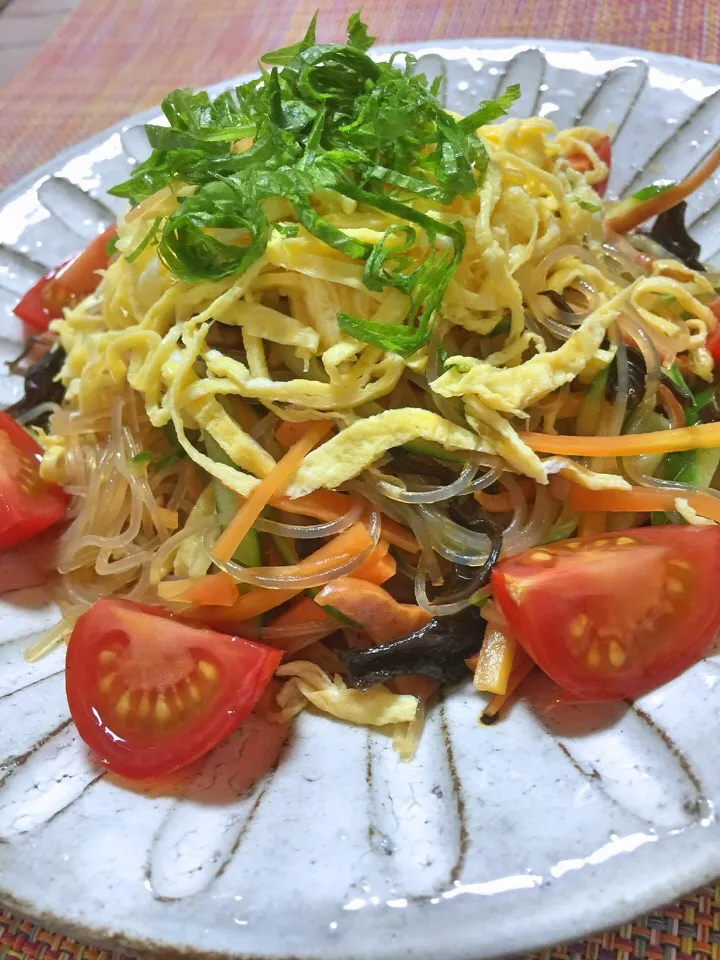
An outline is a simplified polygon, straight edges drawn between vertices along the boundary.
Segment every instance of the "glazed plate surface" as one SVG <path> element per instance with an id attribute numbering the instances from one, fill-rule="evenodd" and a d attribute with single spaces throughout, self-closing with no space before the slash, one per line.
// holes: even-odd
<path id="1" fill-rule="evenodd" d="M 63 932 L 133 950 L 175 955 L 332 960 L 468 960 L 521 952 L 614 925 L 720 875 L 720 767 L 716 737 L 720 718 L 720 660 L 716 654 L 637 704 L 548 710 L 554 692 L 541 676 L 528 683 L 527 694 L 495 728 L 476 724 L 483 700 L 469 688 L 456 689 L 433 713 L 414 763 L 399 763 L 385 736 L 304 713 L 282 744 L 283 732 L 252 718 L 186 779 L 145 792 L 128 790 L 91 763 L 69 719 L 64 690 L 62 649 L 35 664 L 25 663 L 22 652 L 57 616 L 39 590 L 0 597 L 0 902 Z M 581 123 L 614 132 L 611 195 L 624 195 L 660 178 L 681 179 L 720 141 L 720 67 L 628 49 L 566 42 L 503 39 L 454 41 L 410 46 L 428 75 L 444 74 L 447 106 L 464 114 L 511 82 L 523 87 L 514 115 L 541 114 L 561 127 Z M 121 210 L 106 193 L 147 150 L 141 123 L 157 117 L 153 110 L 77 145 L 0 195 L 0 361 L 13 357 L 22 334 L 10 308 L 42 272 L 76 252 Z M 717 263 L 720 253 L 720 180 L 717 176 L 691 198 L 687 221 L 707 260 Z M 8 376 L 0 380 L 1 406 L 18 397 L 22 382 Z"/>

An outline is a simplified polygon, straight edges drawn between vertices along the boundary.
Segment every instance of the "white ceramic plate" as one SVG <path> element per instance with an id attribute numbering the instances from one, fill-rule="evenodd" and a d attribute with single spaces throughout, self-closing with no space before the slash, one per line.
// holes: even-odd
<path id="1" fill-rule="evenodd" d="M 92 765 L 69 720 L 62 674 L 62 650 L 31 666 L 21 652 L 56 616 L 37 591 L 0 598 L 0 899 L 11 908 L 83 938 L 169 955 L 366 960 L 468 960 L 515 953 L 613 925 L 720 874 L 720 765 L 717 761 L 720 661 L 714 655 L 639 704 L 545 711 L 553 692 L 540 676 L 500 725 L 478 727 L 481 698 L 467 688 L 456 691 L 433 713 L 415 763 L 400 764 L 384 737 L 309 714 L 302 715 L 283 750 L 277 734 L 253 719 L 208 757 L 200 773 L 171 791 L 130 792 Z M 426 73 L 446 72 L 447 105 L 463 113 L 510 82 L 520 81 L 524 92 L 515 112 L 548 115 L 561 127 L 580 122 L 615 131 L 611 193 L 624 194 L 660 177 L 684 177 L 720 139 L 720 67 L 626 49 L 550 41 L 472 40 L 415 47 Z M 62 154 L 0 196 L 0 359 L 13 355 L 20 330 L 9 309 L 40 272 L 78 250 L 119 207 L 104 189 L 125 178 L 133 160 L 146 150 L 139 122 L 156 118 L 151 110 Z M 720 246 L 720 185 L 717 178 L 692 197 L 688 221 L 711 261 Z M 16 398 L 20 382 L 6 377 L 0 384 L 0 404 Z M 263 775 L 262 759 L 272 750 L 281 754 L 274 770 Z"/>

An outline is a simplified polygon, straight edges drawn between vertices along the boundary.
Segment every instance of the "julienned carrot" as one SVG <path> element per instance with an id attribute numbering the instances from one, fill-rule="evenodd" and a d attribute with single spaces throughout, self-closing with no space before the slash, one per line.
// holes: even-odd
<path id="1" fill-rule="evenodd" d="M 717 147 L 697 171 L 682 181 L 665 189 L 644 201 L 628 204 L 626 209 L 621 209 L 619 213 L 606 219 L 605 224 L 617 233 L 626 233 L 652 217 L 671 209 L 691 194 L 707 179 L 711 176 L 720 164 L 720 147 Z"/>
<path id="2" fill-rule="evenodd" d="M 677 497 L 686 499 L 691 507 L 700 515 L 713 520 L 720 521 L 720 499 L 701 492 L 694 493 L 636 486 L 629 490 L 616 490 L 592 491 L 573 483 L 570 495 L 569 504 L 572 509 L 580 511 L 629 512 L 664 512 L 674 510 L 674 502 Z"/>
<path id="3" fill-rule="evenodd" d="M 238 598 L 237 585 L 231 576 L 223 571 L 203 576 L 164 581 L 158 584 L 158 594 L 161 599 L 169 601 L 190 603 L 196 605 L 221 606 L 226 607 L 232 606 Z"/>
<path id="4" fill-rule="evenodd" d="M 513 510 L 514 506 L 514 502 L 509 492 L 505 491 L 498 494 L 491 494 L 484 491 L 476 491 L 474 495 L 476 502 L 485 510 L 489 512 L 505 512 Z M 532 498 L 534 494 L 535 485 L 534 481 L 526 477 L 520 477 L 517 481 L 526 497 L 527 498 Z"/>
<path id="5" fill-rule="evenodd" d="M 317 423 L 322 423 L 328 421 L 317 421 L 310 420 L 306 421 L 282 421 L 274 431 L 276 440 L 284 449 L 288 449 L 307 433 L 309 429 Z"/>
<path id="6" fill-rule="evenodd" d="M 430 615 L 416 605 L 397 602 L 383 587 L 348 575 L 328 583 L 315 598 L 315 602 L 321 606 L 330 605 L 343 614 L 363 626 L 368 635 L 377 643 L 386 643 L 407 635 L 425 625 L 430 619 Z"/>
<path id="7" fill-rule="evenodd" d="M 333 424 L 329 421 L 318 421 L 304 434 L 282 458 L 268 475 L 255 487 L 221 535 L 213 549 L 213 556 L 222 561 L 229 561 L 270 499 L 279 491 L 285 488 L 297 470 L 305 456 L 315 447 L 330 430 Z"/>
<path id="8" fill-rule="evenodd" d="M 274 618 L 271 623 L 272 627 L 292 628 L 300 626 L 311 625 L 323 626 L 333 624 L 337 627 L 338 621 L 325 611 L 308 596 L 303 596 L 297 598 L 288 608 Z"/>
<path id="9" fill-rule="evenodd" d="M 278 628 L 287 629 L 287 636 L 280 636 L 263 639 L 267 643 L 292 654 L 334 631 L 339 627 L 338 620 L 328 614 L 309 597 L 298 597 L 287 609 L 274 618 L 270 625 L 274 633 Z M 307 632 L 297 633 L 297 627 L 307 628 Z"/>
<path id="10" fill-rule="evenodd" d="M 507 691 L 517 646 L 517 640 L 494 628 L 488 626 L 475 666 L 473 684 L 478 691 L 504 695 Z"/>
<path id="11" fill-rule="evenodd" d="M 388 553 L 389 547 L 388 542 L 381 539 L 368 557 L 353 573 L 354 578 L 366 580 L 379 585 L 394 576 L 396 569 L 396 560 Z"/>
<path id="12" fill-rule="evenodd" d="M 294 499 L 281 495 L 273 497 L 271 501 L 272 505 L 279 509 L 292 514 L 307 516 L 326 522 L 338 519 L 348 512 L 352 505 L 352 499 L 349 495 L 337 491 L 317 490 L 307 495 Z M 403 526 L 390 518 L 383 516 L 381 521 L 382 537 L 391 544 L 411 553 L 418 553 L 419 546 L 414 536 Z"/>
<path id="13" fill-rule="evenodd" d="M 384 555 L 386 556 L 381 557 L 371 566 L 362 565 L 354 574 L 358 579 L 362 579 L 375 584 L 380 585 L 384 583 L 395 575 L 397 567 L 396 560 L 389 554 Z"/>
<path id="14" fill-rule="evenodd" d="M 720 422 L 698 424 L 693 426 L 647 433 L 630 434 L 619 436 L 573 436 L 532 433 L 519 433 L 520 439 L 536 452 L 572 456 L 628 456 L 712 448 L 720 448 Z"/>
<path id="15" fill-rule="evenodd" d="M 191 611 L 188 615 L 195 619 L 205 619 L 209 621 L 240 622 L 251 619 L 278 606 L 302 592 L 304 588 L 272 589 L 257 587 L 240 596 L 233 605 L 213 614 L 209 611 Z M 321 565 L 331 561 L 341 562 L 363 551 L 372 543 L 369 532 L 364 524 L 356 523 L 324 545 L 300 563 L 285 568 L 301 575 L 317 571 Z"/>
<path id="16" fill-rule="evenodd" d="M 480 716 L 480 722 L 487 724 L 493 723 L 497 718 L 499 712 L 509 701 L 517 688 L 536 665 L 519 644 L 514 655 L 512 668 L 505 693 L 495 695 Z"/>
<path id="17" fill-rule="evenodd" d="M 240 596 L 232 606 L 223 608 L 219 607 L 199 606 L 182 613 L 182 617 L 210 626 L 229 625 L 238 624 L 261 615 L 268 611 L 297 596 L 300 591 L 296 589 L 281 589 L 275 590 L 260 588 L 255 588 Z"/>

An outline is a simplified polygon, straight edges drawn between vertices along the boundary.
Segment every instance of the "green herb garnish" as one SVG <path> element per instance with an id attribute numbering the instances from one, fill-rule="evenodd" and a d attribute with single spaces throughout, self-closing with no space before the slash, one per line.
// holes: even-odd
<path id="1" fill-rule="evenodd" d="M 409 310 L 403 324 L 383 324 L 344 314 L 338 316 L 339 327 L 359 340 L 407 357 L 427 342 L 435 315 L 464 250 L 465 232 L 460 222 L 443 223 L 414 207 L 418 198 L 448 206 L 456 196 L 473 194 L 483 180 L 490 159 L 475 129 L 505 114 L 521 93 L 515 84 L 495 100 L 482 102 L 472 114 L 458 122 L 437 102 L 437 87 L 412 70 L 417 59 L 406 53 L 403 68 L 374 61 L 366 52 L 374 41 L 357 11 L 348 20 L 346 45 L 317 43 L 314 17 L 302 41 L 263 56 L 262 76 L 212 98 L 207 93 L 176 89 L 161 105 L 169 126 L 146 126 L 152 154 L 126 181 L 109 192 L 136 204 L 175 181 L 197 187 L 166 220 L 157 223 L 128 259 L 138 257 L 147 244 L 157 242 L 159 257 L 176 277 L 192 282 L 241 274 L 263 255 L 273 229 L 290 238 L 300 225 L 323 243 L 364 263 L 364 284 L 374 292 L 392 286 L 408 296 Z M 311 197 L 320 189 L 329 190 L 389 214 L 399 222 L 375 245 L 356 240 L 324 219 L 315 208 Z M 266 202 L 279 196 L 290 202 L 297 224 L 271 222 Z M 237 239 L 231 243 L 215 231 L 237 230 Z M 248 148 L 234 153 L 234 143 L 247 138 L 253 141 Z"/>
<path id="2" fill-rule="evenodd" d="M 676 185 L 676 181 L 661 181 L 640 189 L 630 196 L 633 201 L 641 202 L 652 198 L 664 192 L 670 188 Z"/>
<path id="3" fill-rule="evenodd" d="M 129 463 L 132 469 L 142 469 L 148 466 L 152 461 L 153 457 L 151 452 L 147 451 L 143 451 L 130 458 Z"/>
<path id="4" fill-rule="evenodd" d="M 598 205 L 587 201 L 582 199 L 574 198 L 578 206 L 582 209 L 588 212 L 595 213 L 600 212 L 602 208 Z"/>
<path id="5" fill-rule="evenodd" d="M 162 219 L 161 217 L 156 217 L 146 235 L 134 250 L 126 255 L 126 260 L 131 263 L 135 261 L 150 244 L 156 242 L 158 235 L 159 229 Z"/>

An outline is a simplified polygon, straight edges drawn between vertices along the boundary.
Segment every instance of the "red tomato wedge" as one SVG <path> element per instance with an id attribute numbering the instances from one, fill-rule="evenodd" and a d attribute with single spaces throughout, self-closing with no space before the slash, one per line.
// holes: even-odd
<path id="1" fill-rule="evenodd" d="M 279 664 L 283 652 L 247 640 L 188 625 L 168 617 L 161 608 L 106 597 L 96 602 L 77 622 L 69 641 L 66 664 L 66 688 L 70 711 L 81 736 L 102 764 L 121 777 L 140 780 L 165 775 L 189 764 L 212 749 L 248 716 Z"/>
<path id="2" fill-rule="evenodd" d="M 39 475 L 40 448 L 30 435 L 6 413 L 0 411 L 0 549 L 12 547 L 30 538 L 54 524 L 64 516 L 70 499 L 59 486 L 44 482 Z"/>
<path id="3" fill-rule="evenodd" d="M 13 311 L 24 323 L 37 330 L 46 330 L 51 320 L 62 316 L 63 308 L 86 296 L 95 290 L 101 280 L 97 272 L 107 267 L 109 260 L 107 248 L 108 241 L 117 233 L 114 224 L 91 242 L 86 249 L 73 258 L 51 271 L 39 280 L 23 297 Z"/>
<path id="4" fill-rule="evenodd" d="M 593 167 L 588 157 L 582 152 L 578 150 L 567 155 L 567 160 L 573 168 L 579 172 L 586 172 Z M 604 136 L 593 145 L 596 153 L 600 160 L 610 167 L 612 146 L 609 136 Z M 606 192 L 609 176 L 605 179 L 593 185 L 593 189 L 602 197 Z"/>
<path id="5" fill-rule="evenodd" d="M 601 701 L 638 697 L 678 676 L 705 653 L 720 628 L 720 592 L 717 588 L 717 572 L 720 567 L 720 527 L 667 526 L 636 529 L 597 537 L 588 537 L 540 546 L 499 563 L 491 575 L 497 602 L 519 642 L 542 670 L 578 699 Z"/>

